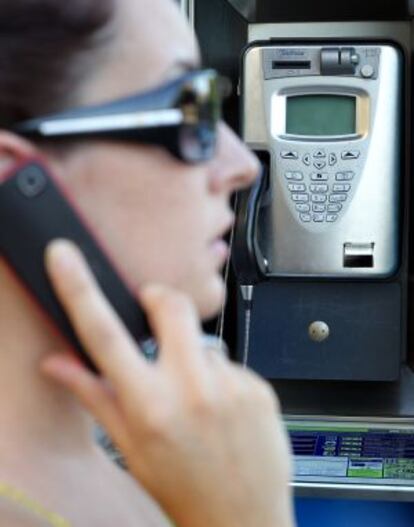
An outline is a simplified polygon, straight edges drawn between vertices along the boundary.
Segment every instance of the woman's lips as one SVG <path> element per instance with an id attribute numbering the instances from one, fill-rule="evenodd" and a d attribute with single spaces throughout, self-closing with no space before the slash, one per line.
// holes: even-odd
<path id="1" fill-rule="evenodd" d="M 223 226 L 218 232 L 215 238 L 210 242 L 209 246 L 211 250 L 219 261 L 221 265 L 224 264 L 229 257 L 230 251 L 228 243 L 223 239 L 230 231 L 234 223 L 234 214 L 232 213 L 228 215 L 227 220 L 223 225 Z"/>
<path id="2" fill-rule="evenodd" d="M 211 250 L 220 262 L 223 263 L 228 259 L 229 253 L 229 246 L 223 239 L 219 238 L 215 240 L 212 241 L 210 245 Z"/>

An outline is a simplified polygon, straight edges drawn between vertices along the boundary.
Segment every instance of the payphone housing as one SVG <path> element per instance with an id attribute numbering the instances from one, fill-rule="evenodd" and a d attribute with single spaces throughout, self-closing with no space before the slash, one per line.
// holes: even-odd
<path id="1" fill-rule="evenodd" d="M 386 277 L 395 274 L 399 266 L 400 207 L 399 202 L 401 171 L 401 83 L 402 75 L 401 56 L 396 48 L 388 45 L 355 46 L 350 44 L 338 46 L 256 46 L 249 49 L 244 56 L 243 137 L 255 149 L 269 151 L 271 156 L 269 182 L 271 195 L 268 212 L 271 232 L 262 241 L 268 276 L 292 276 L 353 277 L 357 276 Z"/>
<path id="2" fill-rule="evenodd" d="M 255 303 L 249 332 L 243 329 L 238 340 L 244 343 L 239 355 L 244 362 L 269 378 L 363 381 L 393 381 L 399 377 L 403 351 L 404 315 L 404 284 L 400 274 L 402 251 L 401 236 L 403 163 L 401 152 L 403 137 L 404 59 L 398 47 L 389 43 L 281 43 L 273 42 L 253 44 L 244 51 L 242 71 L 242 136 L 254 151 L 268 154 L 267 175 L 254 207 L 256 217 L 251 245 L 262 276 L 255 288 Z"/>
<path id="3" fill-rule="evenodd" d="M 360 274 L 339 277 L 307 274 L 268 275 L 261 249 L 269 255 L 273 245 L 266 235 L 266 227 L 272 225 L 271 194 L 267 191 L 268 177 L 250 193 L 238 195 L 237 227 L 244 224 L 247 235 L 244 246 L 238 244 L 237 228 L 233 246 L 235 277 L 230 273 L 228 307 L 225 318 L 225 334 L 230 346 L 237 341 L 237 359 L 254 367 L 275 386 L 291 436 L 295 456 L 295 475 L 292 482 L 297 496 L 414 501 L 412 452 L 414 407 L 414 377 L 410 352 L 414 335 L 412 320 L 413 297 L 412 282 L 407 279 L 413 271 L 412 247 L 409 225 L 414 226 L 410 194 L 412 138 L 412 80 L 411 75 L 414 27 L 414 4 L 405 0 L 372 2 L 356 0 L 338 4 L 327 0 L 278 2 L 267 0 L 189 0 L 191 19 L 201 43 L 205 63 L 229 76 L 235 84 L 241 78 L 239 98 L 234 94 L 225 106 L 225 117 L 235 130 L 244 134 L 255 127 L 265 133 L 262 105 L 257 105 L 258 113 L 239 111 L 238 100 L 243 102 L 248 94 L 263 102 L 263 71 L 259 72 L 252 94 L 246 92 L 245 59 L 240 66 L 239 58 L 257 47 L 320 47 L 345 51 L 360 46 L 386 46 L 399 62 L 400 79 L 396 83 L 400 109 L 399 128 L 385 122 L 383 132 L 399 135 L 401 169 L 397 183 L 400 188 L 398 207 L 399 234 L 397 268 L 388 276 L 374 276 L 375 269 L 368 267 Z M 261 135 L 247 138 L 268 168 L 276 160 L 265 137 Z M 311 322 L 325 322 L 330 331 L 329 337 L 316 343 L 309 335 Z M 260 214 L 255 215 L 255 203 L 260 202 Z M 235 301 L 235 293 L 241 290 L 245 293 Z M 323 334 L 324 327 L 316 325 L 316 330 Z M 246 357 L 244 346 L 246 339 L 249 344 Z M 362 62 L 353 65 L 356 70 L 362 67 Z M 258 236 L 252 236 L 259 222 Z M 344 53 L 346 63 L 351 54 Z"/>

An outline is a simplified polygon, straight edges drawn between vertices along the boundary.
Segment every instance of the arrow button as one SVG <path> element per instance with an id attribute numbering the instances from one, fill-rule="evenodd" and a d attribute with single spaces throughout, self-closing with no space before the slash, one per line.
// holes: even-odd
<path id="1" fill-rule="evenodd" d="M 305 154 L 302 159 L 304 164 L 307 166 L 310 166 L 311 162 L 311 158 L 310 154 Z"/>
<path id="2" fill-rule="evenodd" d="M 322 170 L 326 166 L 326 162 L 324 161 L 317 161 L 314 163 L 314 167 L 318 170 Z"/>
<path id="3" fill-rule="evenodd" d="M 358 159 L 360 155 L 360 152 L 356 150 L 348 150 L 350 151 L 346 151 L 342 152 L 342 159 L 345 160 L 351 160 Z"/>
<path id="4" fill-rule="evenodd" d="M 298 159 L 298 153 L 295 151 L 285 150 L 281 152 L 281 157 L 284 159 L 289 159 L 294 160 Z"/>
<path id="5" fill-rule="evenodd" d="M 332 166 L 336 165 L 337 161 L 337 157 L 336 154 L 332 153 L 329 156 L 329 165 Z"/>

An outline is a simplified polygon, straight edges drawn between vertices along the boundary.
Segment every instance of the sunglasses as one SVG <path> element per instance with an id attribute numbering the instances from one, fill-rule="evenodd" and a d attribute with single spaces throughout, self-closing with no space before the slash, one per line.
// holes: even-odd
<path id="1" fill-rule="evenodd" d="M 178 159 L 187 163 L 199 163 L 212 159 L 216 150 L 218 124 L 221 118 L 222 99 L 229 94 L 229 80 L 219 76 L 214 70 L 199 70 L 188 73 L 169 83 L 150 91 L 120 99 L 109 103 L 80 108 L 29 120 L 13 125 L 12 131 L 31 139 L 98 138 L 117 140 L 127 140 L 164 147 Z"/>

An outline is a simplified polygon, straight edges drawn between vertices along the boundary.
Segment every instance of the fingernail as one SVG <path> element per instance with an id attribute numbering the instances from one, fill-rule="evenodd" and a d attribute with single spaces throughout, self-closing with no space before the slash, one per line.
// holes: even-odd
<path id="1" fill-rule="evenodd" d="M 75 264 L 76 264 L 77 254 L 75 247 L 71 241 L 65 240 L 55 240 L 49 244 L 46 250 L 46 257 L 47 263 L 50 263 L 54 269 L 66 272 L 72 270 Z"/>

